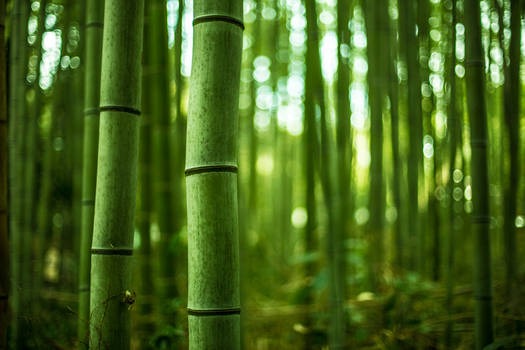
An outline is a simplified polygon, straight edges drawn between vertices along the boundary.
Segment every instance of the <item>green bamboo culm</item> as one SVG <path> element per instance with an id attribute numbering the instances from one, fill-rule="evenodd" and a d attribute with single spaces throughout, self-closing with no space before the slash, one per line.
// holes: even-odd
<path id="1" fill-rule="evenodd" d="M 408 234 L 409 250 L 407 267 L 412 270 L 418 269 L 423 256 L 421 251 L 418 254 L 418 244 L 421 244 L 420 222 L 418 202 L 419 194 L 419 170 L 422 163 L 422 145 L 421 88 L 415 18 L 415 10 L 416 2 L 409 0 L 399 0 L 398 4 L 399 19 L 398 23 L 399 27 L 399 33 L 400 51 L 404 53 L 404 59 L 407 72 L 408 100 L 409 146 L 409 151 L 407 168 L 408 186 L 408 197 L 407 210 L 410 214 L 408 218 Z"/>
<path id="2" fill-rule="evenodd" d="M 84 106 L 84 121 L 82 183 L 82 196 L 80 256 L 78 294 L 79 292 L 78 340 L 81 348 L 87 349 L 89 342 L 89 319 L 90 313 L 89 308 L 90 274 L 91 260 L 90 251 L 93 229 L 94 207 L 98 150 L 99 115 L 100 83 L 104 0 L 87 0 L 86 25 L 85 31 L 86 41 L 85 53 L 86 57 L 84 87 L 85 91 Z"/>
<path id="3" fill-rule="evenodd" d="M 7 126 L 6 73 L 6 56 L 5 33 L 5 18 L 6 10 L 5 5 L 5 0 L 0 0 L 0 349 L 6 349 L 6 340 L 8 321 L 9 268 L 8 229 L 8 210 L 7 187 L 7 165 L 8 151 L 7 136 L 8 130 Z"/>
<path id="4" fill-rule="evenodd" d="M 517 269 L 519 265 L 517 261 L 517 243 L 515 222 L 517 211 L 517 203 L 520 173 L 520 79 L 521 49 L 520 51 L 521 35 L 521 14 L 523 1 L 517 0 L 511 0 L 511 20 L 510 25 L 511 33 L 511 37 L 509 45 L 509 59 L 508 68 L 505 69 L 504 102 L 505 123 L 508 136 L 508 152 L 509 158 L 508 177 L 504 192 L 504 240 L 505 274 L 506 291 L 511 303 L 517 303 Z M 511 310 L 517 306 L 511 304 Z"/>
<path id="5" fill-rule="evenodd" d="M 194 0 L 194 34 L 187 135 L 186 176 L 188 218 L 188 306 L 189 350 L 209 349 L 240 350 L 240 300 L 237 185 L 237 148 L 238 106 L 242 44 L 242 17 L 243 9 L 241 0 Z"/>
<path id="6" fill-rule="evenodd" d="M 90 333 L 90 349 L 130 349 L 130 308 L 134 301 L 135 292 L 131 287 L 131 257 L 133 245 L 134 219 L 137 173 L 141 84 L 141 70 L 144 0 L 109 0 L 105 2 L 102 64 L 101 71 L 100 120 L 93 240 L 91 252 Z"/>
<path id="7" fill-rule="evenodd" d="M 27 30 L 27 23 L 29 12 L 29 3 L 25 1 L 14 1 L 11 13 L 11 26 L 9 56 L 9 127 L 8 131 L 9 153 L 9 166 L 10 210 L 9 214 L 10 250 L 10 296 L 9 300 L 12 316 L 9 345 L 12 349 L 16 349 L 25 347 L 24 332 L 24 322 L 23 315 L 25 300 L 28 290 L 24 290 L 22 275 L 24 270 L 23 265 L 23 246 L 22 215 L 24 191 L 23 187 L 24 171 L 24 141 L 27 106 L 25 102 L 26 88 L 25 80 L 27 61 L 27 48 L 26 44 Z"/>
<path id="8" fill-rule="evenodd" d="M 456 31 L 457 15 L 456 0 L 452 0 L 451 18 L 452 18 L 450 39 L 450 56 L 448 64 L 449 86 L 449 109 L 447 123 L 447 133 L 449 145 L 449 177 L 447 185 L 449 194 L 449 225 L 447 237 L 445 273 L 446 281 L 446 294 L 445 305 L 447 309 L 448 319 L 445 328 L 445 345 L 447 349 L 452 349 L 453 335 L 453 325 L 452 316 L 453 312 L 454 274 L 454 257 L 455 259 L 454 239 L 457 233 L 456 224 L 455 202 L 453 197 L 454 185 L 454 172 L 456 168 L 456 163 L 458 147 L 459 130 L 460 130 L 457 110 L 456 75 L 455 71 L 456 61 Z"/>
<path id="9" fill-rule="evenodd" d="M 139 179 L 139 192 L 138 205 L 136 215 L 136 226 L 140 235 L 140 243 L 138 251 L 137 263 L 139 264 L 140 278 L 140 288 L 138 293 L 140 300 L 138 304 L 138 310 L 141 316 L 140 325 L 137 330 L 140 335 L 142 349 L 150 349 L 149 340 L 155 329 L 152 318 L 153 309 L 153 298 L 155 287 L 153 275 L 153 264 L 151 241 L 152 203 L 152 176 L 151 155 L 152 151 L 151 128 L 151 101 L 147 98 L 152 82 L 150 78 L 146 74 L 142 74 L 142 112 L 140 128 L 139 167 L 138 173 Z M 145 20 L 144 37 L 147 37 L 147 11 L 146 9 Z M 144 70 L 148 69 L 147 54 L 143 63 Z"/>
<path id="10" fill-rule="evenodd" d="M 489 227 L 490 221 L 489 198 L 489 189 L 487 155 L 488 145 L 484 82 L 484 57 L 481 39 L 480 4 L 478 0 L 466 0 L 464 5 L 465 13 L 465 45 L 467 100 L 468 114 L 470 122 L 472 185 L 472 199 L 473 207 L 472 220 L 474 245 L 473 250 L 474 259 L 473 264 L 473 277 L 475 309 L 475 348 L 481 350 L 493 341 L 491 262 Z"/>
<path id="11" fill-rule="evenodd" d="M 166 0 L 151 0 L 147 2 L 146 11 L 144 48 L 144 78 L 148 83 L 149 88 L 143 95 L 151 109 L 151 116 L 152 148 L 151 159 L 153 168 L 153 208 L 160 233 L 160 241 L 158 245 L 158 257 L 159 277 L 157 289 L 159 296 L 159 311 L 165 323 L 170 323 L 174 316 L 173 307 L 170 306 L 170 302 L 177 294 L 175 280 L 176 265 L 172 242 L 175 234 L 175 225 L 174 194 L 175 186 L 171 185 L 173 174 L 172 153 L 170 145 L 171 124 L 169 90 L 169 61 Z"/>

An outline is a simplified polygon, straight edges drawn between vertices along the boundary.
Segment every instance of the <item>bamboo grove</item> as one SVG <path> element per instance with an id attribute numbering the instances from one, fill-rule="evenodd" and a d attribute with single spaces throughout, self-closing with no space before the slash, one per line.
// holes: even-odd
<path id="1" fill-rule="evenodd" d="M 525 0 L 0 0 L 0 349 L 306 349 L 525 349 L 525 191 L 521 162 L 525 154 L 522 96 Z"/>

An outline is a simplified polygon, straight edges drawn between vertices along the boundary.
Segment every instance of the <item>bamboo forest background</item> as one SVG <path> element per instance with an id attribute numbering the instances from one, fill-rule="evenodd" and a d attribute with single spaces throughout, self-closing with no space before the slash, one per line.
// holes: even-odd
<path id="1" fill-rule="evenodd" d="M 472 349 L 476 349 L 525 348 L 525 186 L 520 169 L 524 154 L 522 104 L 523 1 L 515 0 L 243 0 L 244 22 L 239 102 L 238 181 L 241 295 L 242 303 L 241 332 L 244 349 Z M 6 118 L 9 114 L 9 247 L 5 230 L 0 237 L 0 350 L 6 335 L 10 349 L 69 349 L 86 346 L 89 318 L 89 257 L 91 222 L 94 191 L 86 180 L 95 179 L 98 121 L 89 117 L 99 107 L 99 83 L 88 72 L 100 72 L 99 57 L 92 49 L 102 45 L 103 1 L 56 0 L 0 1 L 0 70 L 2 162 L 6 161 Z M 130 296 L 132 348 L 187 349 L 188 243 L 184 172 L 193 33 L 193 0 L 145 0 L 142 65 L 142 106 L 132 274 L 133 286 Z M 7 177 L 3 166 L 1 195 L 6 199 Z M 482 46 L 468 45 L 468 35 L 480 39 Z M 7 208 L 2 200 L 0 212 L 5 227 Z M 134 87 L 122 84 L 124 93 Z M 9 284 L 9 317 L 6 310 Z"/>

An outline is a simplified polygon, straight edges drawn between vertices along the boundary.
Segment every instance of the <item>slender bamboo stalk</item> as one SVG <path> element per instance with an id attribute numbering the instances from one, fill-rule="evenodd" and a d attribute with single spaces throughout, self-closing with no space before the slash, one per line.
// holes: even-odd
<path id="1" fill-rule="evenodd" d="M 23 312 L 26 301 L 25 297 L 29 291 L 24 289 L 23 281 L 24 261 L 24 234 L 22 221 L 25 192 L 23 187 L 25 151 L 25 130 L 27 108 L 25 100 L 26 94 L 26 88 L 25 79 L 27 63 L 27 48 L 25 44 L 27 35 L 27 22 L 29 10 L 29 3 L 25 1 L 16 1 L 13 5 L 11 16 L 11 27 L 9 71 L 9 122 L 11 126 L 8 131 L 9 143 L 10 150 L 9 155 L 10 163 L 9 168 L 10 204 L 9 229 L 10 235 L 11 271 L 11 307 L 13 315 L 13 319 L 10 336 L 10 344 L 13 349 L 23 348 L 25 344 Z"/>
<path id="2" fill-rule="evenodd" d="M 145 78 L 150 82 L 148 91 L 144 91 L 144 97 L 149 99 L 148 103 L 151 108 L 152 140 L 153 192 L 153 206 L 160 233 L 160 239 L 158 247 L 159 275 L 157 290 L 159 294 L 159 311 L 165 323 L 173 322 L 174 309 L 170 305 L 171 300 L 177 295 L 175 280 L 176 264 L 173 246 L 173 238 L 175 234 L 175 229 L 174 188 L 171 183 L 173 175 L 172 153 L 170 145 L 171 126 L 169 90 L 169 65 L 166 2 L 162 0 L 148 1 L 146 9 L 147 19 L 145 23 L 145 43 L 144 58 L 147 68 L 144 72 Z"/>
<path id="3" fill-rule="evenodd" d="M 89 341 L 90 270 L 91 264 L 90 248 L 92 240 L 96 179 L 98 148 L 100 81 L 102 45 L 103 19 L 103 13 L 104 9 L 103 0 L 87 0 L 85 32 L 86 40 L 85 52 L 86 56 L 84 87 L 85 94 L 84 101 L 84 121 L 82 183 L 82 196 L 80 258 L 78 291 L 79 295 L 79 305 L 78 338 L 79 342 L 84 349 L 88 349 Z"/>
<path id="4" fill-rule="evenodd" d="M 493 342 L 491 261 L 489 228 L 490 219 L 489 198 L 489 188 L 487 157 L 488 140 L 487 135 L 487 122 L 484 85 L 484 59 L 481 41 L 480 4 L 478 0 L 466 0 L 464 5 L 465 13 L 465 44 L 467 96 L 468 113 L 470 121 L 472 176 L 472 194 L 473 212 L 472 217 L 474 245 L 473 278 L 475 306 L 475 329 L 476 349 L 481 349 Z"/>
<path id="5" fill-rule="evenodd" d="M 520 120 L 519 116 L 520 108 L 520 70 L 521 56 L 520 52 L 521 34 L 521 15 L 520 17 L 521 4 L 521 0 L 511 0 L 511 20 L 510 24 L 511 34 L 509 49 L 509 58 L 508 67 L 505 71 L 504 102 L 505 125 L 508 137 L 508 150 L 510 167 L 508 169 L 507 181 L 504 192 L 504 240 L 505 274 L 507 296 L 509 296 L 511 301 L 515 303 L 517 282 L 517 255 L 516 232 L 515 220 L 517 211 L 517 195 L 519 186 L 520 172 Z M 504 46 L 501 48 L 504 53 Z"/>
<path id="6" fill-rule="evenodd" d="M 186 175 L 188 218 L 188 298 L 189 348 L 193 350 L 202 349 L 240 349 L 240 314 L 237 179 L 237 141 L 238 105 L 242 44 L 242 0 L 230 0 L 219 2 L 207 0 L 195 0 L 194 5 L 194 39 L 187 136 Z"/>
<path id="7" fill-rule="evenodd" d="M 303 146 L 303 162 L 305 169 L 305 202 L 307 217 L 304 234 L 304 246 L 305 254 L 311 254 L 318 250 L 318 241 L 316 234 L 318 219 L 316 204 L 316 196 L 315 189 L 316 185 L 315 168 L 319 161 L 318 156 L 319 142 L 316 129 L 315 110 L 313 91 L 310 86 L 311 76 L 311 70 L 307 69 L 305 83 L 305 96 L 304 117 Z M 308 261 L 305 265 L 305 273 L 309 281 L 316 274 L 315 261 Z M 312 287 L 311 283 L 305 287 L 305 296 L 303 301 L 306 305 L 313 303 Z M 311 315 L 307 314 L 304 321 L 307 328 L 313 327 L 313 320 Z M 305 344 L 305 350 L 312 349 L 312 342 L 306 339 Z"/>
<path id="8" fill-rule="evenodd" d="M 453 307 L 454 277 L 454 260 L 455 256 L 454 239 L 456 232 L 456 215 L 454 207 L 455 202 L 453 197 L 454 185 L 454 173 L 456 166 L 456 160 L 458 145 L 458 131 L 460 130 L 457 109 L 456 82 L 456 75 L 455 71 L 456 61 L 456 33 L 457 13 L 456 0 L 452 0 L 452 8 L 451 12 L 452 22 L 450 28 L 450 51 L 448 79 L 449 89 L 449 109 L 447 123 L 447 130 L 449 146 L 449 176 L 447 185 L 449 196 L 449 224 L 447 237 L 445 274 L 447 291 L 446 298 L 446 303 L 448 318 L 445 330 L 445 345 L 447 349 L 452 349 L 453 335 L 453 323 L 452 319 Z"/>
<path id="9" fill-rule="evenodd" d="M 350 76 L 349 57 L 344 57 L 343 54 L 345 47 L 349 50 L 350 46 L 350 32 L 348 26 L 350 16 L 351 0 L 339 0 L 337 6 L 338 64 L 336 88 L 337 103 L 336 126 L 337 161 L 338 171 L 338 183 L 340 202 L 339 208 L 340 212 L 338 215 L 341 219 L 341 239 L 346 240 L 349 235 L 352 214 L 350 211 L 351 206 L 350 202 L 351 186 L 351 175 L 352 153 L 349 151 L 352 144 L 352 135 L 350 121 L 350 111 L 349 88 Z M 346 263 L 342 260 L 342 275 L 346 281 Z"/>
<path id="10" fill-rule="evenodd" d="M 153 305 L 153 299 L 155 288 L 155 282 L 153 276 L 153 263 L 151 241 L 151 229 L 153 205 L 152 177 L 152 166 L 151 162 L 152 148 L 152 133 L 151 116 L 152 112 L 151 99 L 147 96 L 150 92 L 151 86 L 154 82 L 149 74 L 143 74 L 142 78 L 142 114 L 140 128 L 139 169 L 139 195 L 137 215 L 136 220 L 137 226 L 140 236 L 140 241 L 138 261 L 140 271 L 139 310 L 141 317 L 140 336 L 142 340 L 142 348 L 146 349 L 150 348 L 147 341 L 150 338 L 154 330 L 154 324 L 152 319 Z M 146 8 L 144 32 L 144 38 L 148 37 L 147 29 L 148 13 Z M 148 55 L 144 55 L 143 70 L 148 71 Z"/>
<path id="11" fill-rule="evenodd" d="M 391 130 L 391 140 L 393 172 L 392 177 L 392 190 L 393 202 L 397 212 L 397 217 L 394 226 L 394 242 L 393 246 L 394 266 L 398 269 L 402 269 L 404 262 L 404 241 L 402 225 L 404 221 L 404 208 L 402 207 L 401 194 L 402 162 L 400 154 L 399 135 L 399 100 L 397 64 L 397 59 L 398 55 L 397 48 L 396 32 L 392 27 L 392 21 L 389 20 L 385 35 L 385 46 L 388 51 L 387 74 L 389 82 L 387 87 L 390 104 Z"/>
<path id="12" fill-rule="evenodd" d="M 6 7 L 5 0 L 0 0 L 0 349 L 6 349 L 6 340 L 8 321 L 8 305 L 9 283 L 9 262 L 8 231 L 8 184 L 7 180 L 8 176 L 8 147 L 7 138 L 8 134 L 7 105 L 6 54 L 5 31 L 5 27 Z"/>
<path id="13" fill-rule="evenodd" d="M 368 91 L 370 110 L 370 147 L 371 161 L 370 166 L 369 207 L 371 219 L 368 224 L 369 244 L 369 281 L 371 290 L 377 290 L 381 282 L 382 258 L 384 254 L 383 241 L 384 206 L 385 197 L 382 172 L 383 154 L 383 124 L 382 117 L 384 97 L 386 93 L 382 79 L 385 79 L 385 63 L 381 54 L 382 46 L 381 27 L 387 19 L 381 18 L 380 7 L 388 6 L 386 3 L 377 1 L 372 2 L 364 1 L 363 3 L 367 33 L 367 55 L 369 63 L 368 78 Z"/>
<path id="14" fill-rule="evenodd" d="M 90 309 L 91 313 L 90 332 L 90 349 L 128 349 L 130 345 L 130 331 L 129 310 L 134 301 L 134 292 L 131 285 L 131 259 L 133 239 L 138 149 L 141 79 L 141 65 L 144 0 L 107 0 L 105 4 L 104 17 L 103 50 L 101 72 L 100 118 L 98 162 L 95 202 L 93 241 L 92 245 L 91 290 Z"/>
<path id="15" fill-rule="evenodd" d="M 320 126 L 319 130 L 320 138 L 320 153 L 319 172 L 328 220 L 328 225 L 326 235 L 326 252 L 328 263 L 329 280 L 328 285 L 329 292 L 328 305 L 330 317 L 329 338 L 329 344 L 331 349 L 341 349 L 345 347 L 345 328 L 343 304 L 345 292 L 344 275 L 343 245 L 342 235 L 343 225 L 341 217 L 339 193 L 333 190 L 332 184 L 337 176 L 334 171 L 335 165 L 331 156 L 332 145 L 331 132 L 327 118 L 324 94 L 324 84 L 321 69 L 321 64 L 319 50 L 319 34 L 317 24 L 317 8 L 314 0 L 305 0 L 306 28 L 308 33 L 306 59 L 305 96 L 305 120 L 308 120 L 309 127 L 313 127 L 315 132 L 315 110 L 317 105 L 320 112 Z M 315 148 L 318 143 L 314 143 Z"/>
<path id="16" fill-rule="evenodd" d="M 408 268 L 413 269 L 420 268 L 417 249 L 418 247 L 416 243 L 421 242 L 420 232 L 419 201 L 419 189 L 418 174 L 421 163 L 422 138 L 421 97 L 421 85 L 419 69 L 419 63 L 415 21 L 415 7 L 416 3 L 410 0 L 399 0 L 398 4 L 400 35 L 401 50 L 404 54 L 404 59 L 407 71 L 408 89 L 408 96 L 407 103 L 408 107 L 409 135 L 409 152 L 407 168 L 408 178 L 408 204 L 407 209 L 410 214 L 408 224 L 409 243 L 410 241 Z"/>

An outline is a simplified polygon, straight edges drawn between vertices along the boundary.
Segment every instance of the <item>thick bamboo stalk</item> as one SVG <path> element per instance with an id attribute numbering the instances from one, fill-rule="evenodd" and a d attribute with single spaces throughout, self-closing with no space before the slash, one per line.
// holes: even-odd
<path id="1" fill-rule="evenodd" d="M 7 115 L 7 103 L 6 56 L 5 29 L 6 4 L 4 0 L 0 0 L 0 349 L 6 349 L 6 340 L 8 320 L 9 269 L 8 224 L 8 190 L 7 186 L 8 168 L 8 147 L 7 138 L 8 134 Z"/>
<path id="2" fill-rule="evenodd" d="M 93 229 L 98 146 L 100 85 L 103 22 L 104 0 L 87 0 L 85 32 L 86 41 L 85 50 L 86 58 L 84 86 L 84 121 L 82 181 L 80 258 L 78 291 L 79 295 L 78 338 L 79 342 L 83 348 L 87 349 L 89 344 L 89 325 L 90 313 L 89 309 L 90 277 L 91 258 L 90 253 Z"/>
<path id="3" fill-rule="evenodd" d="M 472 184 L 472 200 L 473 206 L 472 221 L 474 245 L 473 277 L 475 306 L 475 329 L 476 349 L 482 349 L 493 341 L 491 260 L 489 228 L 490 220 L 489 197 L 489 186 L 487 156 L 488 145 L 484 82 L 484 58 L 481 40 L 480 7 L 479 0 L 465 0 L 465 43 L 467 98 L 468 115 L 470 120 L 470 124 Z"/>
<path id="4" fill-rule="evenodd" d="M 130 307 L 134 303 L 135 293 L 131 285 L 131 256 L 133 249 L 133 241 L 138 150 L 141 80 L 141 67 L 144 0 L 107 0 L 105 4 L 104 17 L 103 50 L 101 72 L 100 122 L 93 239 L 91 253 L 91 294 L 90 349 L 130 349 Z"/>
<path id="5" fill-rule="evenodd" d="M 231 0 L 219 2 L 207 0 L 195 0 L 194 5 L 194 34 L 192 68 L 187 136 L 186 175 L 188 218 L 188 298 L 189 348 L 193 350 L 202 349 L 240 349 L 240 313 L 237 178 L 237 141 L 238 105 L 242 44 L 242 0 Z"/>

